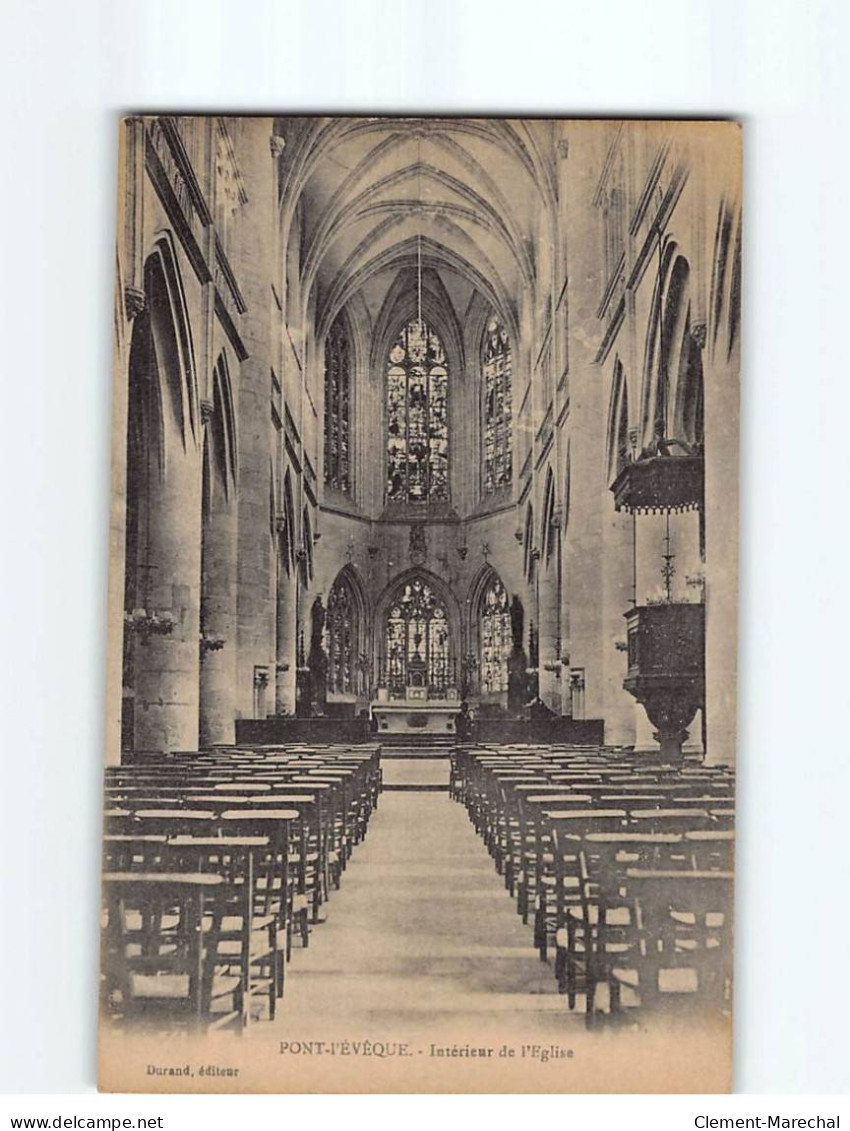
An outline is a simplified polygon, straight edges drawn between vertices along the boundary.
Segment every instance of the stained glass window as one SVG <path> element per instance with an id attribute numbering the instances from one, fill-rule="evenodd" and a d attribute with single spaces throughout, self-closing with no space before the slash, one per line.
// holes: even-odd
<path id="1" fill-rule="evenodd" d="M 325 344 L 324 461 L 324 479 L 326 484 L 347 493 L 351 491 L 350 365 L 350 343 L 344 324 L 337 318 L 327 336 Z"/>
<path id="2" fill-rule="evenodd" d="M 421 677 L 421 683 L 432 696 L 445 691 L 450 683 L 449 623 L 445 606 L 426 583 L 419 578 L 405 583 L 396 600 L 391 604 L 387 618 L 385 640 L 385 658 L 387 683 L 398 694 Z"/>
<path id="3" fill-rule="evenodd" d="M 355 694 L 357 689 L 356 668 L 358 656 L 358 620 L 356 599 L 346 577 L 338 577 L 331 588 L 328 598 L 324 634 L 324 645 L 328 658 L 328 691 L 341 694 Z"/>
<path id="4" fill-rule="evenodd" d="M 508 595 L 500 579 L 494 577 L 483 594 L 480 609 L 479 635 L 480 639 L 480 673 L 481 691 L 486 694 L 506 691 L 508 684 L 507 660 L 512 648 L 512 638 Z"/>
<path id="5" fill-rule="evenodd" d="M 389 501 L 420 503 L 448 500 L 448 367 L 443 345 L 433 329 L 424 321 L 414 320 L 404 327 L 390 352 L 388 362 L 388 448 L 387 497 Z"/>
<path id="6" fill-rule="evenodd" d="M 512 480 L 512 401 L 511 397 L 512 357 L 510 338 L 502 322 L 493 315 L 485 330 L 482 353 L 482 369 L 484 406 L 483 419 L 484 476 L 483 483 L 484 493 L 488 495 Z"/>

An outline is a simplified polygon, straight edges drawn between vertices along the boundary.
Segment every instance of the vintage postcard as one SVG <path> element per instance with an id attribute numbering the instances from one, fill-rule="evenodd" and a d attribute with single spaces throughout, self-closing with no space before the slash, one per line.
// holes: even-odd
<path id="1" fill-rule="evenodd" d="M 120 123 L 100 997 L 100 1088 L 120 1091 L 715 1092 L 730 1090 L 733 959 L 739 366 L 741 327 L 741 131 L 737 122 L 470 118 L 158 116 L 131 117 Z"/>

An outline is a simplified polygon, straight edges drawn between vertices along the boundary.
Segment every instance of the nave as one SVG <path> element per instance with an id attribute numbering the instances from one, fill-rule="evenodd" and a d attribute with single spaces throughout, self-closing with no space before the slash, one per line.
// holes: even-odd
<path id="1" fill-rule="evenodd" d="M 731 958 L 734 779 L 731 770 L 688 761 L 675 766 L 624 751 L 556 746 L 458 746 L 452 751 L 449 795 L 431 785 L 382 789 L 381 748 L 370 746 L 240 750 L 144 757 L 107 771 L 103 939 L 102 1011 L 105 1023 L 120 1029 L 271 1031 L 298 1035 L 372 1028 L 469 1027 L 553 1035 L 573 1030 L 577 1016 L 589 1025 L 639 1017 L 640 1023 L 682 1008 L 728 1017 L 731 1004 Z"/>
<path id="2" fill-rule="evenodd" d="M 499 1020 L 549 1033 L 553 1038 L 564 1030 L 564 1002 L 553 993 L 552 968 L 541 963 L 484 846 L 461 809 L 442 792 L 401 791 L 384 793 L 366 843 L 353 860 L 344 888 L 329 910 L 329 919 L 293 970 L 286 1010 L 279 1022 L 281 1033 L 327 1035 L 330 1019 L 345 1033 L 392 1033 L 445 1027 L 478 1037 Z"/>

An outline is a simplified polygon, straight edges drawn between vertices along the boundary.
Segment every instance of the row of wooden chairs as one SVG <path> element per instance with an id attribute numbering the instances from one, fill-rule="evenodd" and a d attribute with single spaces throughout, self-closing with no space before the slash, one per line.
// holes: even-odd
<path id="1" fill-rule="evenodd" d="M 231 1026 L 240 1029 L 255 1017 L 273 1018 L 284 991 L 286 963 L 291 959 L 294 935 L 306 947 L 333 889 L 338 888 L 354 847 L 362 841 L 381 792 L 380 747 L 374 746 L 231 749 L 144 757 L 106 771 L 105 791 L 103 960 L 102 1001 L 106 1016 L 116 1024 Z"/>
<path id="2" fill-rule="evenodd" d="M 647 1008 L 663 1000 L 711 1001 L 714 1007 L 726 1009 L 731 991 L 730 944 L 734 839 L 734 775 L 728 767 L 707 767 L 691 762 L 672 767 L 619 750 L 530 746 L 511 748 L 461 747 L 452 760 L 451 793 L 466 807 L 525 923 L 533 917 L 533 941 L 543 961 L 554 948 L 555 983 L 573 1009 L 581 997 L 590 1024 L 598 1014 L 600 984 L 607 988 L 607 1013 L 620 1015 L 625 985 L 629 1002 Z M 690 979 L 668 973 L 689 964 Z M 617 956 L 631 960 L 636 967 L 615 964 Z"/>

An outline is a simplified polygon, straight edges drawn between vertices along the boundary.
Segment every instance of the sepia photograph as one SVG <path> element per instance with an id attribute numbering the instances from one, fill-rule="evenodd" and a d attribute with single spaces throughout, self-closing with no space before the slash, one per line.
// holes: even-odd
<path id="1" fill-rule="evenodd" d="M 738 554 L 738 428 L 742 301 L 742 126 L 733 120 L 254 116 L 155 113 L 120 122 L 115 277 L 108 628 L 99 994 L 99 1086 L 106 1091 L 340 1092 L 724 1092 L 732 1086 Z"/>

